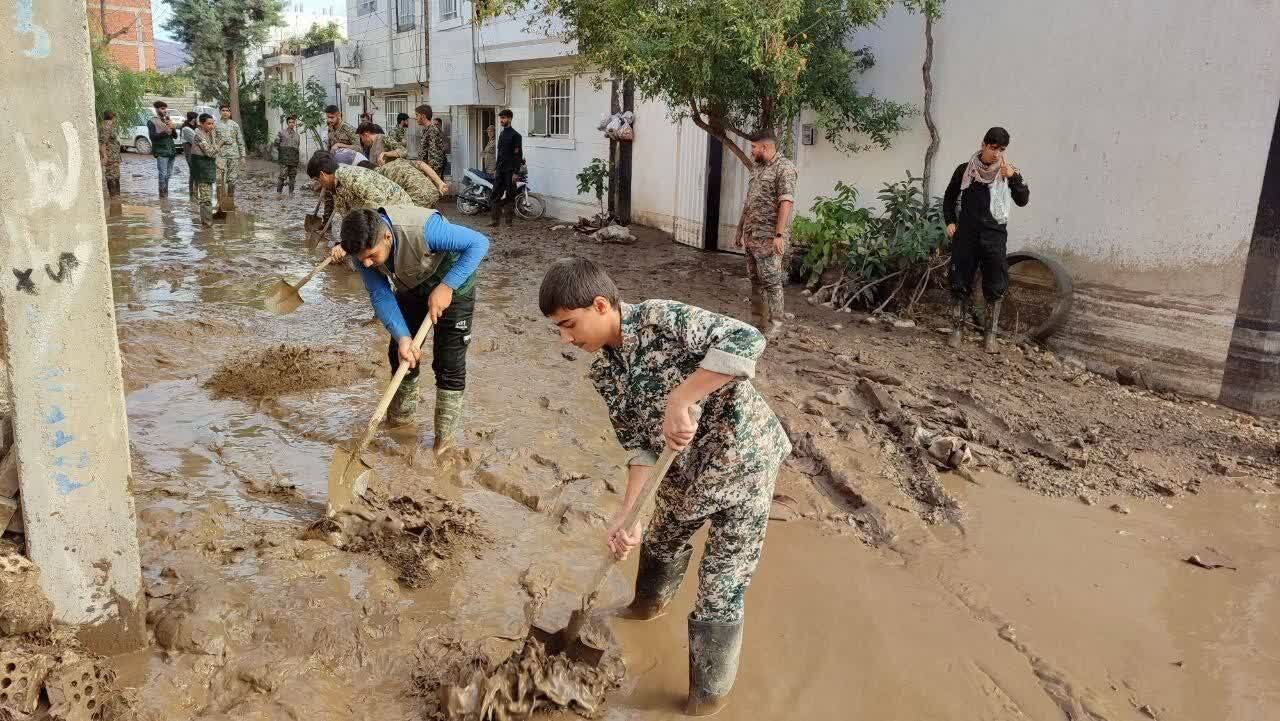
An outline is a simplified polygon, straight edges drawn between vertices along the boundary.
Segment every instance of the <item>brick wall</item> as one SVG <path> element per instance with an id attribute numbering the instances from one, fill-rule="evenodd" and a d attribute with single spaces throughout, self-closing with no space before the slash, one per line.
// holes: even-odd
<path id="1" fill-rule="evenodd" d="M 86 0 L 88 18 L 92 28 L 99 33 L 103 28 L 103 9 L 105 8 L 105 28 L 108 35 L 125 30 L 112 39 L 109 47 L 112 57 L 124 67 L 134 70 L 152 69 L 156 68 L 151 0 L 97 0 Z"/>

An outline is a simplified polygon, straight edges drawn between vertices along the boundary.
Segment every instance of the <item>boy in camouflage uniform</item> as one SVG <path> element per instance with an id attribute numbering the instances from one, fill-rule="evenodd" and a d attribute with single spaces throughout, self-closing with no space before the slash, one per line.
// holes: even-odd
<path id="1" fill-rule="evenodd" d="M 115 136 L 115 114 L 109 110 L 103 112 L 103 121 L 99 130 L 99 145 L 100 157 L 109 197 L 114 198 L 120 194 L 120 166 L 121 160 L 120 145 Z"/>
<path id="2" fill-rule="evenodd" d="M 358 208 L 377 208 L 387 206 L 413 205 L 414 201 L 402 188 L 373 170 L 355 166 L 341 165 L 329 154 L 321 151 L 314 154 L 309 161 L 307 169 L 308 176 L 317 181 L 321 189 L 331 197 L 337 212 L 345 215 Z"/>
<path id="3" fill-rule="evenodd" d="M 359 141 L 354 129 L 343 121 L 341 112 L 337 105 L 331 105 L 325 108 L 327 131 L 325 149 L 331 154 L 337 149 L 359 150 Z M 326 222 L 334 211 L 334 199 L 331 193 L 324 196 L 324 218 Z"/>
<path id="4" fill-rule="evenodd" d="M 192 144 L 187 157 L 193 186 L 193 199 L 198 209 L 201 225 L 211 225 L 212 211 L 213 186 L 217 178 L 217 159 L 219 150 L 213 118 L 210 114 L 206 113 L 199 116 L 197 129 L 192 137 Z"/>
<path id="5" fill-rule="evenodd" d="M 792 447 L 780 423 L 749 381 L 767 342 L 761 333 L 743 322 L 673 301 L 651 300 L 634 305 L 621 303 L 614 283 L 594 262 L 570 257 L 553 264 L 540 286 L 540 309 L 558 325 L 562 340 L 589 352 L 602 352 L 591 369 L 591 378 L 604 399 L 620 445 L 631 452 L 625 500 L 606 533 L 608 545 L 620 558 L 641 542 L 641 527 L 621 528 L 623 518 L 637 497 L 663 446 L 683 449 L 659 487 L 653 520 L 644 536 L 634 599 L 628 609 L 629 617 L 644 620 L 657 617 L 671 600 L 685 574 L 692 554 L 691 537 L 708 520 L 711 527 L 700 567 L 697 600 L 689 619 L 690 681 L 687 713 L 704 716 L 722 709 L 735 679 L 744 615 L 744 595 L 759 558 L 764 539 L 776 474 Z M 700 404 L 701 418 L 695 422 L 689 410 Z"/>
<path id="6" fill-rule="evenodd" d="M 403 189 L 413 200 L 415 205 L 425 208 L 435 209 L 441 197 L 447 192 L 448 186 L 427 164 L 416 160 L 394 159 L 377 168 L 377 172 Z"/>
<path id="7" fill-rule="evenodd" d="M 433 112 L 430 105 L 418 105 L 415 110 L 417 123 L 421 130 L 420 134 L 419 159 L 429 165 L 439 175 L 444 174 L 444 148 L 441 130 L 433 123 Z"/>
<path id="8" fill-rule="evenodd" d="M 786 242 L 789 233 L 788 222 L 794 200 L 797 172 L 791 161 L 779 153 L 775 136 L 770 131 L 762 131 L 752 135 L 751 152 L 755 162 L 735 243 L 739 247 L 745 247 L 748 273 L 752 284 L 752 318 L 755 325 L 771 337 L 781 329 L 784 316 L 784 294 Z"/>
<path id="9" fill-rule="evenodd" d="M 286 120 L 287 126 L 279 130 L 273 145 L 276 146 L 281 170 L 277 180 L 277 194 L 282 193 L 286 183 L 291 194 L 294 192 L 296 176 L 300 159 L 300 147 L 301 137 L 296 127 L 297 119 L 295 115 L 289 115 Z"/>
<path id="10" fill-rule="evenodd" d="M 227 208 L 218 208 L 221 211 L 234 209 L 234 198 L 242 161 L 246 155 L 244 139 L 238 123 L 231 118 L 231 110 L 229 105 L 223 103 L 220 107 L 220 120 L 216 126 L 216 136 L 219 147 L 218 166 L 221 176 L 219 184 L 225 191 L 227 197 L 230 202 Z"/>

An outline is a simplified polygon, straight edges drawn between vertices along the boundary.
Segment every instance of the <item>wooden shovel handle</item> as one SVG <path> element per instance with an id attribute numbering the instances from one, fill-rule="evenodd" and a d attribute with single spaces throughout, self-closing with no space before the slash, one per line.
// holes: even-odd
<path id="1" fill-rule="evenodd" d="M 358 457 L 372 440 L 377 431 L 378 427 L 386 413 L 392 400 L 408 371 L 410 366 L 405 362 L 400 362 L 390 383 L 385 390 L 362 439 L 354 451 L 354 456 Z M 431 326 L 430 318 L 425 318 L 412 342 L 414 350 L 420 350 Z"/>
<path id="2" fill-rule="evenodd" d="M 304 286 L 319 272 L 329 265 L 333 259 L 330 254 L 325 260 L 310 271 L 307 275 L 303 277 L 299 283 L 294 286 L 296 291 Z"/>

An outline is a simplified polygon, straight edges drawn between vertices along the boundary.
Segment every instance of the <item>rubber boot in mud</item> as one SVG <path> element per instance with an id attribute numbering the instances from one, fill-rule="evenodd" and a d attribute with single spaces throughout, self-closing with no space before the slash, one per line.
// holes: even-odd
<path id="1" fill-rule="evenodd" d="M 415 422 L 420 393 L 419 388 L 419 375 L 413 375 L 405 377 L 392 399 L 386 418 L 387 425 L 391 427 L 400 427 L 409 425 Z"/>
<path id="2" fill-rule="evenodd" d="M 504 209 L 506 224 L 509 227 L 513 226 L 515 212 L 514 208 L 515 204 L 514 200 L 510 200 L 504 205 Z"/>
<path id="3" fill-rule="evenodd" d="M 211 226 L 213 223 L 213 217 L 214 213 L 213 209 L 208 202 L 199 202 L 199 207 L 200 221 L 202 226 Z"/>
<path id="4" fill-rule="evenodd" d="M 227 189 L 227 195 L 228 205 L 226 210 L 231 211 L 236 211 L 235 198 L 236 187 L 235 184 L 228 184 Z"/>
<path id="5" fill-rule="evenodd" d="M 491 199 L 491 221 L 488 227 L 495 228 L 500 227 L 501 221 L 501 215 L 502 209 L 500 203 L 495 199 Z"/>
<path id="6" fill-rule="evenodd" d="M 442 455 L 454 446 L 456 437 L 462 422 L 464 391 L 457 391 L 437 389 L 434 419 L 434 427 L 435 439 L 433 445 L 433 450 L 437 456 Z"/>
<path id="7" fill-rule="evenodd" d="M 998 348 L 996 340 L 998 331 L 1002 300 L 997 300 L 989 305 L 986 324 L 984 343 L 984 349 L 986 353 L 993 354 L 998 353 Z"/>
<path id="8" fill-rule="evenodd" d="M 952 317 L 953 325 L 947 344 L 950 348 L 959 348 L 963 341 L 963 333 L 967 312 L 967 304 L 963 301 L 959 301 L 954 305 Z"/>
<path id="9" fill-rule="evenodd" d="M 685 713 L 690 716 L 709 716 L 717 713 L 726 706 L 736 677 L 741 646 L 743 622 L 729 623 L 705 622 L 696 620 L 690 617 L 688 621 L 689 649 L 689 692 Z"/>
<path id="10" fill-rule="evenodd" d="M 652 554 L 647 546 L 641 545 L 639 564 L 634 597 L 630 604 L 620 615 L 624 618 L 643 621 L 651 620 L 663 615 L 664 610 L 678 589 L 687 571 L 693 548 L 687 547 L 671 561 L 665 561 L 657 558 Z"/>

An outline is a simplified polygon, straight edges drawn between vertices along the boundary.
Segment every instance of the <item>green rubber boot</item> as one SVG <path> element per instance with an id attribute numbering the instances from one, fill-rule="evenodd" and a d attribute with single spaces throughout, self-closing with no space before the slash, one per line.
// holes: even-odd
<path id="1" fill-rule="evenodd" d="M 963 333 L 968 311 L 966 302 L 962 300 L 955 303 L 953 310 L 953 327 L 948 340 L 947 344 L 949 348 L 959 348 L 963 341 Z"/>
<path id="2" fill-rule="evenodd" d="M 394 427 L 406 426 L 415 422 L 420 393 L 419 388 L 419 375 L 405 377 L 393 397 L 387 413 L 386 421 L 389 426 Z"/>
<path id="3" fill-rule="evenodd" d="M 433 446 L 436 455 L 440 455 L 453 446 L 462 422 L 464 391 L 454 391 L 437 389 L 434 421 L 435 439 Z"/>
<path id="4" fill-rule="evenodd" d="M 687 571 L 692 553 L 692 547 L 686 548 L 675 558 L 668 562 L 657 559 L 649 551 L 647 546 L 642 545 L 633 601 L 622 614 L 623 617 L 634 620 L 649 620 L 659 617 L 678 589 Z"/>
<path id="5" fill-rule="evenodd" d="M 689 651 L 689 691 L 685 714 L 692 716 L 709 716 L 717 713 L 726 706 L 736 677 L 742 638 L 743 622 L 725 623 L 696 621 L 691 616 L 688 621 Z"/>

